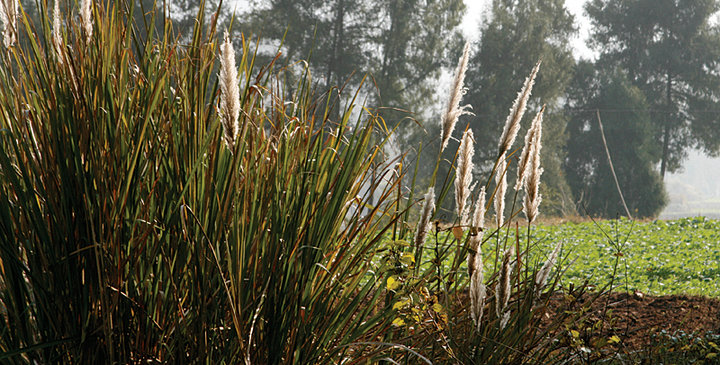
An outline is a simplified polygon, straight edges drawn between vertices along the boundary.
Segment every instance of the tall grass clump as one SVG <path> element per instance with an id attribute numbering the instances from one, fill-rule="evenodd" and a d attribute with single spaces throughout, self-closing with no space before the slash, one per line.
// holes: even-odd
<path id="1" fill-rule="evenodd" d="M 176 38 L 170 21 L 161 29 L 147 28 L 147 38 L 140 37 L 132 15 L 133 3 L 82 1 L 76 14 L 55 14 L 33 25 L 20 7 L 18 42 L 3 52 L 0 82 L 0 363 L 337 363 L 379 354 L 377 338 L 391 327 L 395 311 L 377 311 L 377 305 L 386 290 L 386 274 L 372 265 L 376 245 L 399 217 L 390 198 L 399 179 L 391 179 L 384 187 L 366 185 L 374 166 L 384 166 L 381 152 L 386 135 L 378 126 L 376 115 L 350 101 L 337 119 L 329 119 L 328 104 L 318 104 L 307 69 L 296 84 L 287 86 L 286 70 L 270 65 L 254 67 L 256 45 L 232 29 L 219 38 L 217 13 L 207 20 L 202 2 L 194 29 L 186 44 Z M 232 44 L 240 46 L 236 56 Z"/>
<path id="2" fill-rule="evenodd" d="M 442 363 L 485 364 L 514 363 L 550 363 L 564 361 L 571 350 L 566 339 L 573 324 L 585 316 L 583 310 L 592 300 L 580 302 L 585 286 L 573 290 L 572 295 L 562 296 L 557 292 L 562 262 L 562 242 L 544 242 L 543 237 L 533 237 L 532 225 L 540 214 L 542 168 L 540 164 L 543 106 L 536 115 L 528 129 L 522 151 L 514 146 L 540 67 L 539 61 L 527 77 L 511 108 L 498 144 L 498 155 L 487 181 L 473 182 L 473 132 L 468 126 L 460 139 L 460 145 L 446 177 L 432 176 L 430 191 L 439 193 L 426 195 L 422 204 L 422 211 L 413 240 L 414 254 L 402 252 L 402 238 L 395 241 L 399 251 L 393 254 L 397 261 L 414 269 L 396 272 L 387 286 L 398 300 L 394 305 L 399 317 L 393 323 L 396 338 L 427 358 Z M 455 218 L 449 222 L 436 221 L 428 233 L 427 222 L 435 219 L 435 212 L 426 207 L 442 206 L 443 199 L 455 188 Z M 438 143 L 442 152 L 460 114 L 467 106 L 455 111 L 455 118 L 442 117 L 441 123 L 443 132 Z M 509 166 L 516 163 L 518 174 L 513 195 L 506 191 Z M 464 70 L 467 66 L 467 53 L 459 61 L 453 85 L 462 87 Z M 462 92 L 455 87 L 450 90 L 449 104 L 457 107 L 461 102 Z M 393 359 L 415 361 L 401 351 L 390 352 Z M 494 207 L 495 219 L 485 218 L 490 208 Z M 521 243 L 519 232 L 521 226 L 528 231 Z M 545 252 L 540 248 L 549 244 L 552 250 Z M 446 161 L 439 157 L 436 166 Z"/>

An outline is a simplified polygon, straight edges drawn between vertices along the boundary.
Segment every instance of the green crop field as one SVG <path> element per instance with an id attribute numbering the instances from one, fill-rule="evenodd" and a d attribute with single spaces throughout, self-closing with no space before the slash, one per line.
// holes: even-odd
<path id="1" fill-rule="evenodd" d="M 720 221 L 698 217 L 670 221 L 634 222 L 625 220 L 575 224 L 570 223 L 554 226 L 539 226 L 536 232 L 537 238 L 549 245 L 559 240 L 564 242 L 569 261 L 575 261 L 568 269 L 565 281 L 581 281 L 587 278 L 591 283 L 606 284 L 611 278 L 616 257 L 619 263 L 615 284 L 620 285 L 620 289 L 635 290 L 654 295 L 686 293 L 716 297 L 720 296 L 720 286 L 717 279 L 720 272 Z"/>
<path id="2" fill-rule="evenodd" d="M 561 269 L 565 271 L 561 281 L 564 287 L 582 284 L 586 279 L 590 285 L 598 287 L 607 286 L 614 274 L 613 291 L 639 291 L 649 295 L 688 294 L 720 297 L 720 283 L 717 279 L 720 272 L 720 220 L 698 217 L 664 221 L 634 222 L 626 219 L 533 226 L 531 234 L 534 247 L 530 250 L 530 264 L 539 268 L 558 241 L 563 243 Z M 493 236 L 483 244 L 483 255 L 487 272 L 494 272 L 494 252 L 497 239 Z M 427 240 L 423 258 L 423 265 L 429 265 L 434 256 L 434 237 Z M 441 247 L 451 247 L 451 235 L 440 234 L 439 241 Z M 526 227 L 519 226 L 520 242 L 524 248 Z M 444 269 L 449 271 L 452 258 L 452 254 L 445 261 Z M 509 242 L 514 242 L 515 229 L 511 229 Z M 466 266 L 462 265 L 460 274 L 461 278 L 465 274 Z"/>
<path id="3" fill-rule="evenodd" d="M 615 271 L 613 286 L 617 290 L 638 290 L 646 294 L 657 295 L 682 293 L 720 297 L 720 285 L 717 279 L 720 272 L 720 221 L 698 217 L 667 221 L 634 222 L 626 219 L 594 222 L 568 223 L 557 225 L 542 225 L 534 227 L 532 236 L 541 248 L 535 251 L 548 253 L 558 241 L 563 242 L 564 267 L 567 271 L 563 278 L 564 285 L 581 283 L 586 279 L 592 284 L 599 286 L 608 284 Z M 486 243 L 487 247 L 491 246 L 491 240 Z"/>

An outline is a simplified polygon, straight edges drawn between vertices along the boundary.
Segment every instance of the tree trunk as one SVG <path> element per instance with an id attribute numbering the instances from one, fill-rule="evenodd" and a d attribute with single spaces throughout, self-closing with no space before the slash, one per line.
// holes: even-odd
<path id="1" fill-rule="evenodd" d="M 328 90 L 332 85 L 332 76 L 339 77 L 337 68 L 339 61 L 340 47 L 344 39 L 344 12 L 345 14 L 344 0 L 339 0 L 336 2 L 335 17 L 333 23 L 333 38 L 332 51 L 328 61 L 326 79 Z"/>

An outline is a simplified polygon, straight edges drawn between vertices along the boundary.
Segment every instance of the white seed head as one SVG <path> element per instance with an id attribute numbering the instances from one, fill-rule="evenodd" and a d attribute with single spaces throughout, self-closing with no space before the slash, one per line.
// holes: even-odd
<path id="1" fill-rule="evenodd" d="M 468 209 L 466 209 L 466 202 L 471 190 L 473 164 L 472 160 L 474 153 L 474 136 L 472 130 L 468 129 L 464 134 L 458 151 L 459 155 L 455 178 L 455 191 L 456 209 L 461 225 L 466 225 L 468 217 Z"/>
<path id="2" fill-rule="evenodd" d="M 59 0 L 55 0 L 54 4 L 53 15 L 53 20 L 52 39 L 53 45 L 55 49 L 58 62 L 61 64 L 63 63 L 63 41 L 61 33 L 60 9 L 59 4 Z"/>
<path id="3" fill-rule="evenodd" d="M 233 46 L 227 31 L 225 31 L 224 40 L 220 48 L 220 58 L 221 64 L 219 76 L 219 81 L 221 92 L 220 108 L 221 118 L 221 123 L 223 127 L 223 138 L 228 148 L 232 151 L 239 131 L 240 99 L 239 83 L 237 70 L 235 62 L 235 54 Z"/>
<path id="4" fill-rule="evenodd" d="M 518 163 L 518 175 L 514 189 L 518 191 L 521 189 L 524 182 L 527 177 L 528 173 L 527 165 L 530 158 L 534 136 L 542 127 L 543 114 L 545 109 L 544 105 L 541 110 L 534 119 L 525 137 L 525 144 Z"/>
<path id="5" fill-rule="evenodd" d="M 528 100 L 531 94 L 535 79 L 540 67 L 540 62 L 538 62 L 533 69 L 530 74 L 526 79 L 522 88 L 512 106 L 506 121 L 502 135 L 499 142 L 499 155 L 505 154 L 514 142 L 520 127 L 520 121 L 524 114 Z"/>
<path id="6" fill-rule="evenodd" d="M 92 16 L 92 0 L 81 0 L 80 7 L 80 15 L 82 26 L 84 30 L 87 44 L 91 41 L 93 31 Z"/>
<path id="7" fill-rule="evenodd" d="M 465 43 L 463 54 L 459 61 L 455 74 L 451 91 L 446 110 L 442 117 L 441 124 L 442 128 L 441 133 L 441 152 L 446 148 L 459 117 L 464 114 L 471 114 L 467 109 L 471 107 L 469 105 L 461 106 L 459 105 L 463 96 L 466 92 L 466 88 L 464 88 L 464 80 L 469 57 L 469 43 Z"/>
<path id="8" fill-rule="evenodd" d="M 482 256 L 478 245 L 478 250 L 477 254 L 473 256 L 473 261 L 472 266 L 475 267 L 470 276 L 470 287 L 469 291 L 471 302 L 471 316 L 475 324 L 476 331 L 480 331 L 480 327 L 482 318 L 485 301 L 487 295 L 486 291 L 486 287 L 484 283 L 484 273 Z"/>
<path id="9" fill-rule="evenodd" d="M 557 259 L 562 246 L 562 242 L 558 242 L 558 243 L 538 273 L 536 275 L 535 282 L 536 292 L 539 293 L 545 285 L 549 276 L 549 274 Z"/>
<path id="10" fill-rule="evenodd" d="M 494 204 L 496 215 L 496 223 L 498 228 L 503 226 L 504 221 L 505 196 L 507 188 L 507 184 L 506 173 L 507 163 L 503 154 L 499 160 L 497 168 L 495 173 L 496 189 L 494 200 Z"/>
<path id="11" fill-rule="evenodd" d="M 485 187 L 482 187 L 477 201 L 475 205 L 474 211 L 471 224 L 472 224 L 472 228 L 471 232 L 475 234 L 470 236 L 469 244 L 468 263 L 469 276 L 472 277 L 477 264 L 475 258 L 476 253 L 479 254 L 481 250 L 481 245 L 483 237 L 484 220 L 485 210 Z"/>
<path id="12" fill-rule="evenodd" d="M 0 10 L 0 20 L 2 20 L 3 26 L 3 42 L 5 47 L 8 48 L 12 47 L 17 41 L 18 19 L 18 7 L 17 0 L 0 0 L 0 6 L 3 6 Z"/>
<path id="13" fill-rule="evenodd" d="M 509 301 L 511 293 L 511 289 L 512 261 L 512 257 L 514 253 L 514 249 L 511 245 L 505 252 L 496 288 L 495 296 L 496 302 L 496 314 L 498 318 L 501 318 Z"/>
<path id="14" fill-rule="evenodd" d="M 428 191 L 424 197 L 423 207 L 420 219 L 417 226 L 416 231 L 414 242 L 416 248 L 417 248 L 424 244 L 426 236 L 427 236 L 430 218 L 435 208 L 435 199 L 434 188 L 430 187 Z"/>
<path id="15" fill-rule="evenodd" d="M 542 147 L 541 143 L 542 135 L 542 128 L 538 128 L 533 138 L 528 165 L 529 170 L 525 182 L 525 188 L 526 194 L 523 203 L 523 210 L 525 213 L 529 223 L 532 223 L 537 217 L 539 213 L 539 206 L 542 200 L 542 198 L 539 192 L 540 178 L 544 170 L 540 166 L 541 159 L 540 152 Z"/>

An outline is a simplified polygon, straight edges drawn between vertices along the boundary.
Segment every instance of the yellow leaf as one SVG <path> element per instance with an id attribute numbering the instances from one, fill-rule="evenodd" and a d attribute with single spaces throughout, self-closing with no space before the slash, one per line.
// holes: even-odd
<path id="1" fill-rule="evenodd" d="M 404 326 L 405 324 L 404 320 L 401 318 L 395 318 L 397 319 L 393 320 L 392 324 L 396 326 Z"/>
<path id="2" fill-rule="evenodd" d="M 574 330 L 571 330 L 570 332 L 572 337 L 575 338 L 579 338 L 580 335 L 578 331 Z"/>
<path id="3" fill-rule="evenodd" d="M 438 303 L 434 303 L 436 304 L 433 304 L 432 308 L 434 311 L 439 313 L 443 311 L 443 306 Z"/>
<path id="4" fill-rule="evenodd" d="M 618 343 L 622 340 L 616 335 L 614 335 L 610 337 L 608 341 L 610 343 Z"/>
<path id="5" fill-rule="evenodd" d="M 386 287 L 389 290 L 395 290 L 400 287 L 400 281 L 399 281 L 394 277 L 396 276 L 392 276 L 387 278 Z"/>
<path id="6" fill-rule="evenodd" d="M 413 254 L 409 253 L 404 253 L 400 259 L 400 262 L 404 264 L 409 266 L 415 263 L 415 258 Z"/>
<path id="7" fill-rule="evenodd" d="M 706 356 L 707 359 L 712 359 L 716 358 L 718 354 L 716 353 L 708 353 Z"/>
<path id="8" fill-rule="evenodd" d="M 461 227 L 457 226 L 452 228 L 452 232 L 455 238 L 459 241 L 461 241 L 463 237 L 464 233 L 463 229 Z"/>

